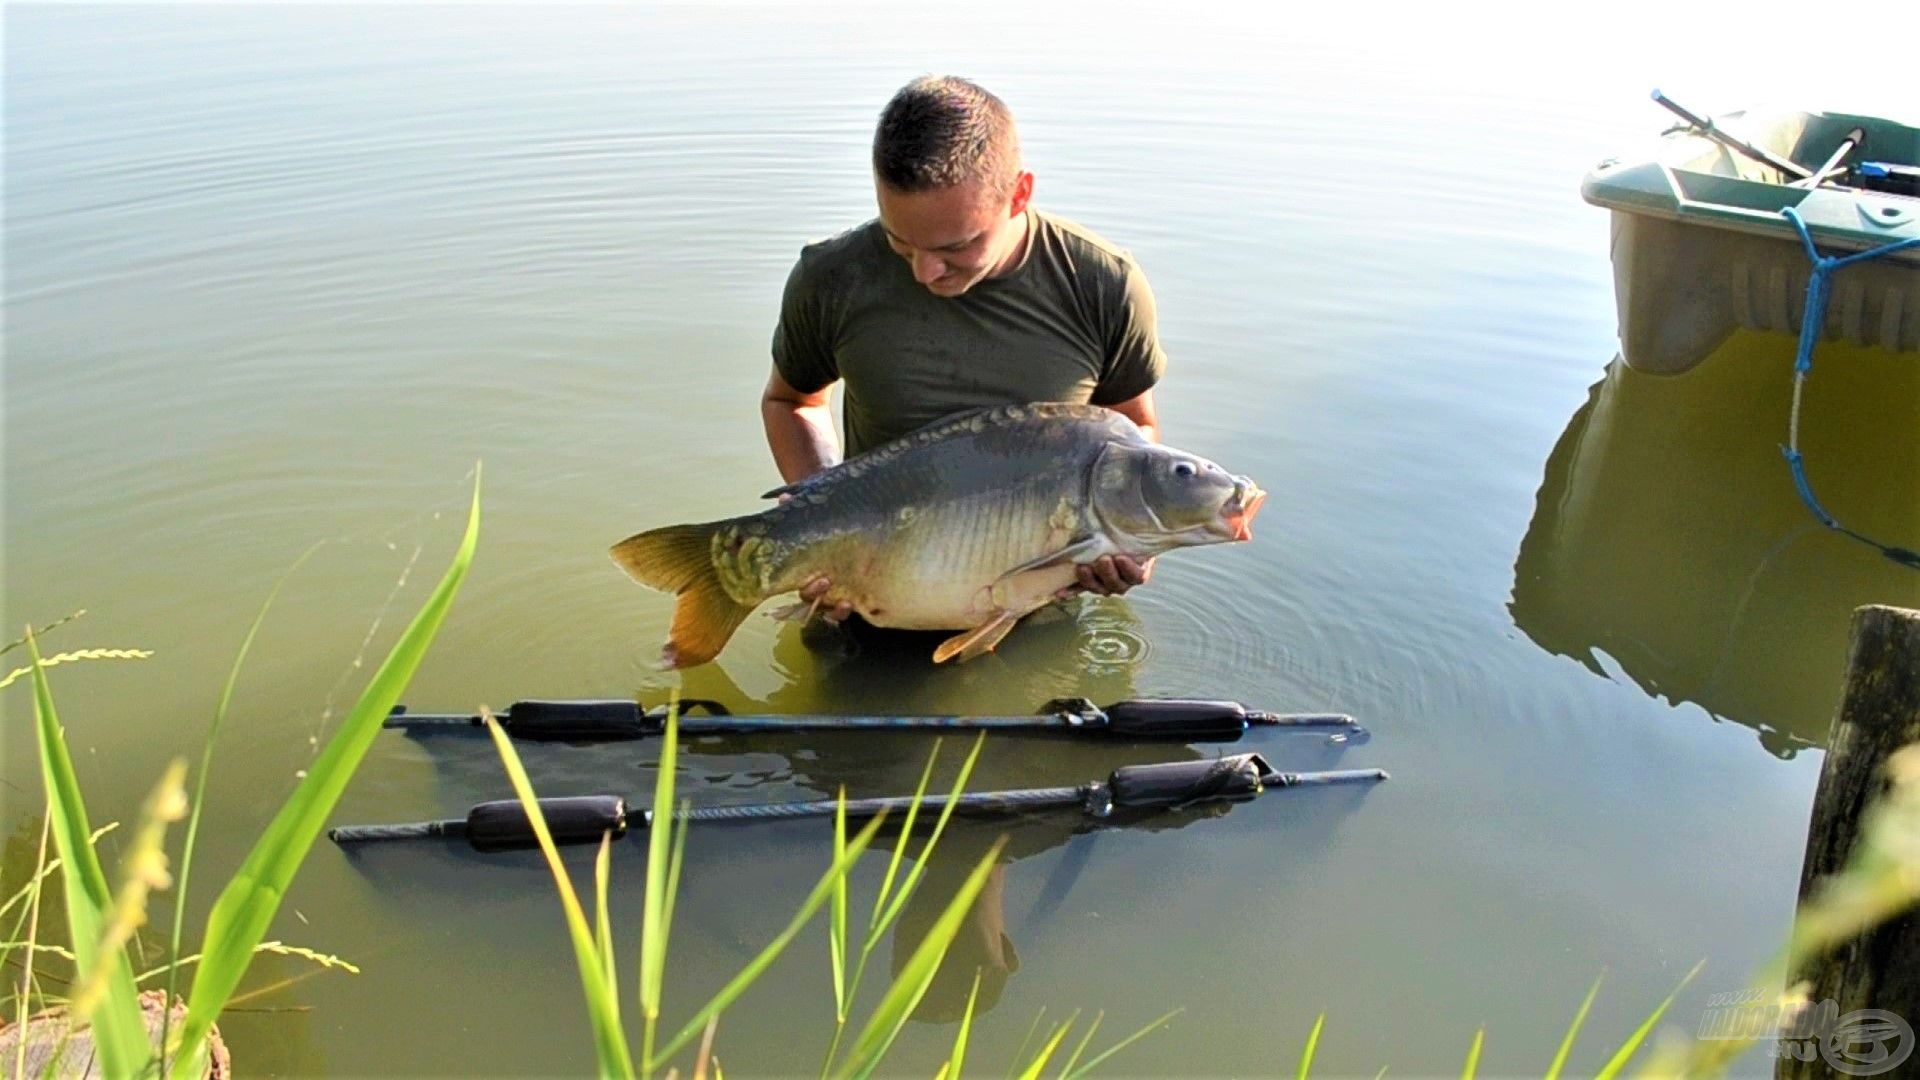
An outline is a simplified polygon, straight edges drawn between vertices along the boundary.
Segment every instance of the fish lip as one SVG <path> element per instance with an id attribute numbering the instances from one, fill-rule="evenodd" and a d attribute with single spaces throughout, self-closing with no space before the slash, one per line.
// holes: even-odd
<path id="1" fill-rule="evenodd" d="M 1224 532 L 1234 543 L 1252 540 L 1251 522 L 1266 499 L 1267 493 L 1251 480 L 1244 480 L 1236 484 L 1235 496 L 1223 506 L 1220 517 Z"/>

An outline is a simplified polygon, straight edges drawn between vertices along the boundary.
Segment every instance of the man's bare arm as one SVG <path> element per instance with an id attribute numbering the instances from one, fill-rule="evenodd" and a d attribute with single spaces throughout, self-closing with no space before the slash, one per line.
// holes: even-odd
<path id="1" fill-rule="evenodd" d="M 792 483 L 837 464 L 841 457 L 841 447 L 834 429 L 829 403 L 829 387 L 810 393 L 803 393 L 792 386 L 776 370 L 771 373 L 762 397 L 761 409 L 767 440 L 783 482 Z"/>
<path id="2" fill-rule="evenodd" d="M 1152 391 L 1148 390 L 1134 398 L 1107 407 L 1126 416 L 1137 424 L 1149 440 L 1157 443 L 1161 441 L 1157 413 Z"/>

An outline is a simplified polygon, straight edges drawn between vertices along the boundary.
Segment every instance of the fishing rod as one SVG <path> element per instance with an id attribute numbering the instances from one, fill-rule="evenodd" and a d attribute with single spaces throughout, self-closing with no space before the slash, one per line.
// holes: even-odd
<path id="1" fill-rule="evenodd" d="M 1381 781 L 1390 778 L 1383 769 L 1360 769 L 1280 773 L 1256 752 L 1210 759 L 1117 767 L 1106 779 L 1073 786 L 1006 790 L 920 798 L 921 814 L 939 813 L 951 805 L 955 815 L 990 816 L 1038 810 L 1074 808 L 1097 822 L 1119 811 L 1176 808 L 1217 801 L 1249 801 L 1268 789 Z M 479 803 L 463 818 L 402 824 L 345 826 L 329 830 L 327 836 L 343 849 L 378 843 L 446 838 L 463 840 L 477 852 L 495 852 L 532 849 L 540 843 L 522 804 L 516 799 Z M 653 825 L 652 811 L 632 808 L 622 796 L 598 795 L 539 799 L 538 804 L 555 845 L 598 844 L 605 833 L 617 838 Z M 840 812 L 838 799 L 679 809 L 672 814 L 676 821 L 732 823 L 831 817 Z M 845 812 L 850 821 L 906 811 L 916 800 L 911 796 L 846 799 Z"/>
<path id="2" fill-rule="evenodd" d="M 1278 713 L 1249 709 L 1237 702 L 1188 699 L 1144 699 L 1123 701 L 1101 708 L 1088 699 L 1067 697 L 1051 700 L 1035 714 L 1001 716 L 735 715 L 720 703 L 705 699 L 681 699 L 677 728 L 684 735 L 743 733 L 878 730 L 996 730 L 1101 735 L 1122 739 L 1232 742 L 1254 726 L 1299 729 L 1335 729 L 1341 742 L 1365 732 L 1350 715 L 1327 713 Z M 671 706 L 643 709 L 635 700 L 521 700 L 495 717 L 511 738 L 530 741 L 597 742 L 638 740 L 663 735 Z M 470 733 L 483 728 L 482 716 L 466 714 L 415 714 L 402 705 L 394 709 L 383 726 L 415 734 Z"/>
<path id="3" fill-rule="evenodd" d="M 1805 179 L 1812 175 L 1803 167 L 1732 135 L 1714 124 L 1711 119 L 1697 115 L 1666 96 L 1657 88 L 1650 94 L 1653 101 L 1674 113 L 1705 136 L 1760 163 L 1768 165 L 1796 180 Z"/>

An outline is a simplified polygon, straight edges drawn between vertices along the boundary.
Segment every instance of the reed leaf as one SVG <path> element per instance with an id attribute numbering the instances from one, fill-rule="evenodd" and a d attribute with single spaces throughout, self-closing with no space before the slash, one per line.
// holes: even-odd
<path id="1" fill-rule="evenodd" d="M 1296 1075 L 1299 1080 L 1307 1080 L 1310 1072 L 1312 1062 L 1317 1051 L 1317 1043 L 1323 1029 L 1325 1018 L 1324 1010 L 1318 1016 L 1311 1030 L 1300 1059 Z"/>
<path id="2" fill-rule="evenodd" d="M 1485 1030 L 1484 1026 L 1477 1030 L 1469 1049 L 1461 1074 L 1462 1080 L 1474 1080 L 1483 1045 Z"/>
<path id="3" fill-rule="evenodd" d="M 595 861 L 595 935 L 600 955 L 601 975 L 609 998 L 618 1005 L 618 985 L 617 968 L 613 952 L 608 901 L 608 888 L 612 835 L 610 831 L 603 833 Z"/>
<path id="4" fill-rule="evenodd" d="M 1039 1030 L 1047 1008 L 1043 1005 L 1037 1011 L 1035 1016 L 1021 1042 L 1017 1047 L 1010 1060 L 1009 1066 L 1004 1076 L 1004 1080 L 1013 1080 L 1014 1071 L 1025 1052 L 1028 1045 Z"/>
<path id="5" fill-rule="evenodd" d="M 449 568 L 418 614 L 399 638 L 340 727 L 268 827 L 214 904 L 203 935 L 205 955 L 195 974 L 187 1015 L 182 1027 L 180 1057 L 191 1076 L 203 1071 L 206 1040 L 215 1020 L 239 984 L 301 864 L 356 769 L 423 659 L 470 567 L 477 544 L 480 518 L 480 468 L 476 463 L 473 496 L 465 533 Z"/>
<path id="6" fill-rule="evenodd" d="M 588 1007 L 600 1077 L 633 1077 L 632 1064 L 618 1010 L 617 996 L 611 993 L 603 969 L 603 951 L 596 945 L 576 892 L 545 821 L 536 796 L 511 741 L 489 711 L 483 710 L 484 720 L 516 794 L 527 815 L 556 883 Z"/>
<path id="7" fill-rule="evenodd" d="M 641 1072 L 650 1074 L 654 1066 L 654 1036 L 661 1008 L 662 988 L 670 927 L 667 910 L 671 901 L 666 885 L 675 824 L 673 814 L 678 744 L 678 702 L 676 694 L 669 706 L 659 755 L 649 838 L 640 946 L 638 995 L 644 1024 Z"/>
<path id="8" fill-rule="evenodd" d="M 10 937 L 17 938 L 22 927 L 26 929 L 27 958 L 23 964 L 16 1004 L 15 1024 L 24 1032 L 28 1017 L 28 1002 L 35 981 L 32 957 L 39 927 L 39 912 L 43 893 L 42 882 L 52 868 L 48 864 L 47 850 L 51 839 L 52 814 L 49 802 L 43 814 L 35 864 L 38 868 L 25 887 L 30 898 Z M 25 1069 L 26 1039 L 19 1039 L 17 1047 L 16 1062 L 13 1075 L 21 1076 Z M 0 969 L 4 969 L 4 961 L 11 953 L 10 949 L 0 948 Z"/>
<path id="9" fill-rule="evenodd" d="M 968 999 L 959 1024 L 952 1053 L 940 1073 L 941 1080 L 961 1080 L 966 1053 L 982 972 L 977 968 Z"/>
<path id="10" fill-rule="evenodd" d="M 910 802 L 886 871 L 869 917 L 868 940 L 875 941 L 884 929 L 880 921 L 905 852 L 939 753 L 942 740 L 936 739 Z"/>
<path id="11" fill-rule="evenodd" d="M 27 645 L 32 658 L 36 726 L 40 759 L 55 843 L 60 858 L 70 937 L 80 971 L 94 971 L 105 965 L 103 998 L 94 1021 L 94 1037 L 103 1070 L 109 1076 L 131 1076 L 143 1070 L 152 1051 L 141 1015 L 130 964 L 120 948 L 103 957 L 101 947 L 113 898 L 92 843 L 85 807 L 37 647 L 29 628 Z"/>
<path id="12" fill-rule="evenodd" d="M 848 890 L 845 875 L 836 878 L 833 892 L 829 926 L 830 962 L 836 1008 L 836 1023 L 843 1025 L 847 1017 L 847 1001 L 845 995 L 845 980 L 848 904 Z M 838 790 L 834 829 L 834 856 L 837 862 L 844 854 L 846 845 L 846 790 L 843 784 Z"/>
<path id="13" fill-rule="evenodd" d="M 721 1013 L 764 973 L 828 900 L 836 878 L 843 877 L 869 846 L 886 819 L 882 813 L 874 817 L 852 840 L 816 884 L 803 904 L 780 933 L 697 1012 L 665 1045 L 649 1065 L 655 1067 L 682 1049 L 698 1034 L 709 1019 Z"/>
<path id="14" fill-rule="evenodd" d="M 1642 1044 L 1682 990 L 1694 979 L 1704 966 L 1703 959 L 1693 967 L 1670 994 L 1660 1004 L 1636 1029 L 1595 1076 L 1595 1080 L 1611 1080 L 1619 1075 L 1628 1061 Z"/>
<path id="15" fill-rule="evenodd" d="M 985 731 L 977 736 L 973 746 L 957 775 L 934 828 L 922 850 L 918 860 L 869 939 L 870 946 L 891 926 L 916 888 L 951 817 L 957 800 L 969 781 L 985 741 Z"/>
<path id="16" fill-rule="evenodd" d="M 1564 1036 L 1545 1076 L 1544 1080 L 1557 1080 L 1574 1044 L 1578 1032 L 1582 1026 L 1596 997 L 1604 977 L 1603 972 L 1593 983 L 1584 999 Z"/>
<path id="17" fill-rule="evenodd" d="M 1072 1026 L 1072 1021 L 1070 1020 L 1058 1027 L 1020 1076 L 1019 1080 L 1038 1080 L 1048 1061 Z"/>
<path id="18" fill-rule="evenodd" d="M 908 959 L 853 1044 L 843 1076 L 868 1077 L 879 1064 L 929 986 L 952 941 L 995 866 L 1005 845 L 1004 836 L 984 855 Z"/>
<path id="19" fill-rule="evenodd" d="M 1091 1025 L 1079 1041 L 1058 1075 L 1061 1080 L 1073 1074 L 1074 1067 L 1082 1056 L 1086 1048 L 1092 1040 L 1104 1018 L 1104 1011 L 1097 1012 Z"/>
<path id="20" fill-rule="evenodd" d="M 1063 1080 L 1069 1080 L 1086 1075 L 1110 1058 L 1122 1051 L 1158 1027 L 1184 1012 L 1184 1008 L 1177 1008 L 1166 1013 L 1145 1025 L 1064 1077 Z"/>

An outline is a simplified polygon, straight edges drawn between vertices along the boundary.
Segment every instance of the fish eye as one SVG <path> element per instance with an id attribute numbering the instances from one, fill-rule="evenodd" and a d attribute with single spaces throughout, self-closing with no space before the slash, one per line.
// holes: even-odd
<path id="1" fill-rule="evenodd" d="M 1180 461 L 1175 463 L 1173 470 L 1174 475 L 1182 478 L 1189 478 L 1195 476 L 1197 471 L 1195 466 L 1190 462 L 1184 461 Z"/>

